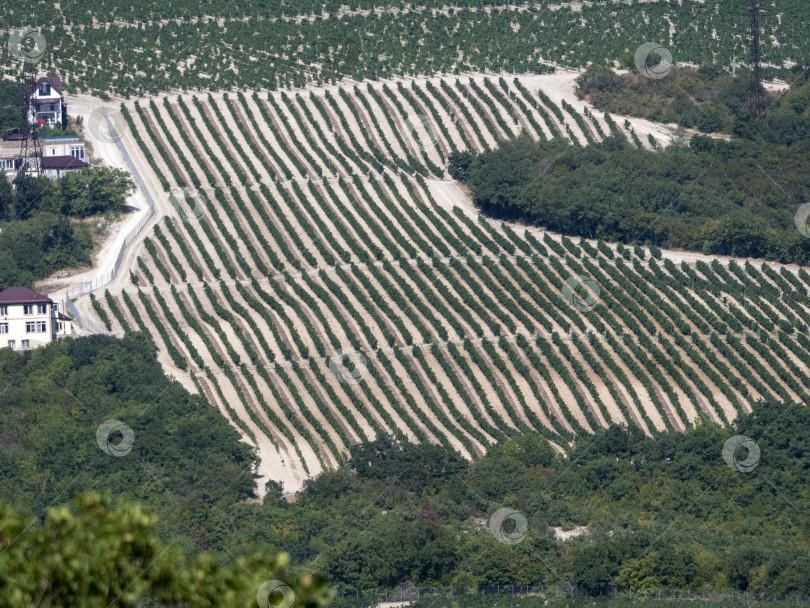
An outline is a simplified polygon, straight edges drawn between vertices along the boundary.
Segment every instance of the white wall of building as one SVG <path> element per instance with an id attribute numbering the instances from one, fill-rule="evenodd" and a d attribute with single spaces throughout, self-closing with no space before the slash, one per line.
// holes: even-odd
<path id="1" fill-rule="evenodd" d="M 85 160 L 85 141 L 61 141 L 59 142 L 42 142 L 42 151 L 44 156 L 73 156 Z"/>
<path id="2" fill-rule="evenodd" d="M 47 303 L 18 304 L 0 305 L 0 347 L 10 347 L 16 349 L 30 348 L 52 341 L 54 333 L 53 305 Z"/>

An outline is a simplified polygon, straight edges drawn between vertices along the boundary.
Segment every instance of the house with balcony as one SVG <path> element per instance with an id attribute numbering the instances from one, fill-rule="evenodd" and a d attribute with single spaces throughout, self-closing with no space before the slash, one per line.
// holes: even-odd
<path id="1" fill-rule="evenodd" d="M 28 350 L 71 335 L 73 334 L 72 319 L 60 311 L 57 303 L 47 296 L 27 287 L 11 287 L 0 292 L 0 347 L 6 347 L 16 350 Z"/>
<path id="2" fill-rule="evenodd" d="M 67 110 L 62 89 L 60 77 L 55 76 L 40 77 L 32 87 L 26 93 L 32 104 L 29 120 L 31 124 L 37 124 L 55 126 L 62 126 L 67 117 Z"/>
<path id="3" fill-rule="evenodd" d="M 31 155 L 25 160 L 26 172 L 30 174 L 38 167 L 43 176 L 51 178 L 61 178 L 68 172 L 78 170 L 90 165 L 85 143 L 70 125 L 60 77 L 56 76 L 39 77 L 26 93 L 31 103 L 29 117 L 29 123 L 39 125 L 38 134 L 39 152 Z M 0 173 L 11 177 L 20 171 L 23 162 L 20 157 L 21 142 L 26 136 L 17 132 L 0 141 Z"/>

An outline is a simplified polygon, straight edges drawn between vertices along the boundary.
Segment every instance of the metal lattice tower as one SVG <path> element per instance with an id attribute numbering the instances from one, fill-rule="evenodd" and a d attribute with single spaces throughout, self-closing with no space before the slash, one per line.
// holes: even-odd
<path id="1" fill-rule="evenodd" d="M 20 161 L 17 176 L 33 172 L 38 178 L 41 174 L 41 149 L 38 132 L 39 126 L 35 119 L 31 124 L 30 116 L 37 116 L 31 97 L 36 87 L 37 75 L 32 63 L 30 68 L 24 69 L 21 79 L 21 125 L 20 132 L 22 136 L 20 152 Z M 28 171 L 28 158 L 34 158 L 33 171 Z"/>
<path id="2" fill-rule="evenodd" d="M 760 45 L 759 34 L 759 13 L 758 0 L 750 0 L 751 24 L 751 31 L 750 35 L 751 49 L 750 65 L 751 73 L 751 98 L 752 114 L 755 118 L 760 116 L 761 112 L 761 98 L 760 94 L 761 86 L 760 63 L 760 56 L 759 49 Z"/>

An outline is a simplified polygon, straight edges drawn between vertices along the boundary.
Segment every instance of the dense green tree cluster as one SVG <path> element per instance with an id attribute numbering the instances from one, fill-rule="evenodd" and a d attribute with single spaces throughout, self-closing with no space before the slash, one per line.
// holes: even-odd
<path id="1" fill-rule="evenodd" d="M 328 577 L 341 588 L 367 588 L 403 584 L 573 584 L 592 591 L 611 585 L 647 588 L 731 589 L 773 593 L 810 593 L 805 573 L 810 566 L 807 469 L 810 465 L 810 411 L 803 407 L 762 402 L 727 429 L 702 421 L 683 434 L 660 433 L 648 438 L 636 427 L 611 427 L 577 438 L 562 458 L 541 435 L 517 433 L 469 463 L 449 448 L 423 443 L 416 445 L 385 437 L 352 446 L 349 463 L 307 482 L 292 504 L 282 498 L 283 486 L 266 479 L 264 504 L 250 502 L 254 453 L 214 408 L 162 375 L 151 341 L 139 334 L 129 334 L 122 340 L 101 336 L 57 343 L 23 354 L 0 350 L 0 380 L 6 388 L 0 396 L 0 500 L 37 516 L 67 501 L 73 492 L 108 491 L 115 498 L 108 503 L 91 499 L 93 513 L 118 508 L 123 522 L 133 513 L 127 501 L 136 498 L 161 517 L 155 526 L 163 541 L 176 545 L 193 561 L 198 549 L 241 555 L 251 545 L 267 556 L 283 551 L 314 574 Z M 103 452 L 97 444 L 96 429 L 106 419 L 120 419 L 134 431 L 132 451 L 118 459 Z M 529 531 L 517 544 L 500 543 L 488 528 L 488 517 L 505 506 L 526 516 Z M 761 455 L 757 467 L 747 473 L 734 470 L 723 459 L 724 442 L 736 434 L 755 440 Z M 550 527 L 569 529 L 576 525 L 588 526 L 589 534 L 564 542 L 556 539 Z M 87 563 L 105 559 L 108 568 L 118 568 L 104 539 Z M 55 511 L 50 517 L 84 517 L 80 506 Z M 21 525 L 6 509 L 3 531 Z M 55 550 L 74 551 L 68 535 Z M 10 562 L 29 575 L 36 570 Z M 27 549 L 35 553 L 41 538 Z"/>
<path id="2" fill-rule="evenodd" d="M 31 286 L 36 280 L 48 276 L 57 270 L 90 263 L 90 252 L 92 248 L 92 232 L 88 226 L 74 224 L 65 216 L 47 211 L 43 211 L 26 220 L 7 222 L 0 225 L 0 289 L 17 285 Z"/>
<path id="3" fill-rule="evenodd" d="M 220 414 L 199 397 L 190 395 L 181 385 L 165 377 L 155 357 L 155 346 L 140 334 L 131 334 L 121 340 L 102 335 L 54 343 L 22 355 L 7 349 L 0 349 L 0 382 L 4 390 L 0 398 L 0 429 L 0 499 L 40 514 L 62 495 L 63 501 L 76 491 L 107 490 L 146 502 L 165 518 L 163 525 L 182 515 L 183 509 L 214 509 L 223 501 L 229 504 L 250 497 L 252 489 L 253 449 L 239 441 L 239 436 Z M 107 419 L 121 420 L 134 431 L 135 443 L 125 457 L 113 458 L 98 448 L 96 433 L 99 426 Z"/>
<path id="4" fill-rule="evenodd" d="M 806 409 L 764 403 L 731 431 L 704 424 L 681 435 L 644 436 L 638 431 L 614 427 L 579 439 L 566 459 L 555 457 L 541 438 L 524 435 L 491 449 L 488 455 L 467 465 L 440 457 L 441 447 L 415 448 L 380 441 L 354 449 L 349 469 L 323 475 L 308 485 L 293 509 L 325 509 L 340 517 L 341 525 L 329 519 L 327 537 L 340 539 L 316 556 L 313 563 L 345 586 L 363 588 L 411 580 L 420 584 L 573 584 L 592 591 L 612 585 L 639 588 L 733 589 L 779 593 L 808 591 L 805 573 L 810 564 L 810 553 L 802 546 L 808 532 L 802 480 L 806 474 L 808 447 L 802 432 L 791 433 L 789 428 L 804 429 L 810 420 Z M 499 543 L 485 528 L 478 530 L 474 519 L 506 505 L 525 514 L 530 526 L 525 540 L 514 545 Z M 759 467 L 747 474 L 734 471 L 724 463 L 721 454 L 725 440 L 736 432 L 755 439 L 763 455 Z M 570 528 L 576 524 L 589 526 L 590 534 L 566 543 L 554 540 L 548 526 Z M 456 544 L 441 549 L 449 531 L 455 532 Z M 780 484 L 765 492 L 769 479 Z M 404 538 L 422 539 L 408 545 Z"/>
<path id="5" fill-rule="evenodd" d="M 523 137 L 473 159 L 468 152 L 450 156 L 450 174 L 467 181 L 474 194 L 476 204 L 485 212 L 496 217 L 518 219 L 542 225 L 565 234 L 719 254 L 756 257 L 803 264 L 810 261 L 810 242 L 797 227 L 795 217 L 800 203 L 810 200 L 810 187 L 806 170 L 810 136 L 810 86 L 805 75 L 796 74 L 789 92 L 771 102 L 765 118 L 750 120 L 744 105 L 727 103 L 722 115 L 735 136 L 729 141 L 695 135 L 688 144 L 676 144 L 657 152 L 641 150 L 620 138 L 608 138 L 584 149 L 559 140 L 535 143 Z M 622 79 L 597 69 L 580 83 L 588 91 L 613 91 L 612 103 L 621 104 L 647 98 L 624 87 Z M 743 78 L 728 80 L 715 99 L 737 99 Z M 702 107 L 689 103 L 697 116 L 703 113 Z"/>
<path id="6" fill-rule="evenodd" d="M 10 134 L 16 131 L 19 126 L 21 119 L 19 86 L 13 81 L 9 80 L 0 81 L 0 137 L 6 137 Z"/>
<path id="7" fill-rule="evenodd" d="M 89 263 L 93 237 L 89 225 L 71 221 L 71 218 L 84 218 L 105 213 L 119 213 L 124 209 L 127 198 L 134 185 L 128 174 L 122 170 L 99 167 L 86 167 L 57 179 L 28 177 L 18 177 L 12 182 L 0 178 L 0 289 L 15 285 L 30 285 L 57 270 Z"/>
<path id="8" fill-rule="evenodd" d="M 791 89 L 784 95 L 760 90 L 762 109 L 766 110 L 768 117 L 765 121 L 752 122 L 750 73 L 744 70 L 736 75 L 715 64 L 706 64 L 697 69 L 689 67 L 674 67 L 661 79 L 648 78 L 633 70 L 620 75 L 606 66 L 591 65 L 577 80 L 577 95 L 605 112 L 641 117 L 664 123 L 671 123 L 705 132 L 720 132 L 786 143 L 810 137 L 810 116 L 806 111 L 810 103 L 810 93 L 807 86 L 807 70 L 805 66 L 795 66 L 784 76 Z"/>
<path id="9" fill-rule="evenodd" d="M 577 80 L 578 85 L 577 94 L 601 110 L 615 114 L 638 116 L 666 123 L 675 123 L 682 127 L 696 128 L 704 132 L 725 131 L 730 133 L 733 115 L 748 111 L 748 100 L 750 88 L 742 77 L 735 79 L 730 73 L 714 65 L 706 65 L 697 70 L 693 68 L 674 68 L 662 79 L 650 79 L 633 70 L 621 76 L 606 66 L 591 65 Z"/>

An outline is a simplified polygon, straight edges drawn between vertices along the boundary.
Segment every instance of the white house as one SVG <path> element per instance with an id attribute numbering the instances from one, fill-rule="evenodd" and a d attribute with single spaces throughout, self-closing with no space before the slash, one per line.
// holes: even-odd
<path id="1" fill-rule="evenodd" d="M 7 347 L 17 350 L 26 350 L 72 335 L 72 319 L 58 311 L 58 305 L 46 295 L 25 287 L 11 287 L 0 292 L 0 347 Z"/>
<path id="2" fill-rule="evenodd" d="M 85 161 L 85 142 L 79 139 L 79 135 L 59 135 L 57 136 L 40 136 L 39 140 L 41 145 L 42 154 L 44 157 L 59 156 L 71 156 Z"/>
<path id="3" fill-rule="evenodd" d="M 62 177 L 65 172 L 79 169 L 88 165 L 85 153 L 85 142 L 80 140 L 78 135 L 60 135 L 56 136 L 44 136 L 40 137 L 42 156 L 40 160 L 43 175 L 47 177 L 56 178 Z"/>
<path id="4" fill-rule="evenodd" d="M 38 137 L 40 146 L 39 155 L 35 156 L 31 154 L 27 161 L 26 171 L 30 174 L 38 164 L 43 176 L 53 178 L 60 178 L 67 172 L 77 170 L 89 165 L 84 142 L 75 133 L 65 134 L 60 130 L 58 135 L 42 135 Z M 62 89 L 60 77 L 56 76 L 39 77 L 26 93 L 32 104 L 28 122 L 34 124 L 64 127 L 68 119 L 67 106 Z M 7 175 L 20 171 L 20 147 L 22 135 L 17 134 L 0 143 L 0 173 Z"/>
<path id="5" fill-rule="evenodd" d="M 27 93 L 28 97 L 32 102 L 33 107 L 28 120 L 33 124 L 62 125 L 63 117 L 67 115 L 67 109 L 62 90 L 60 76 L 40 77 Z"/>

